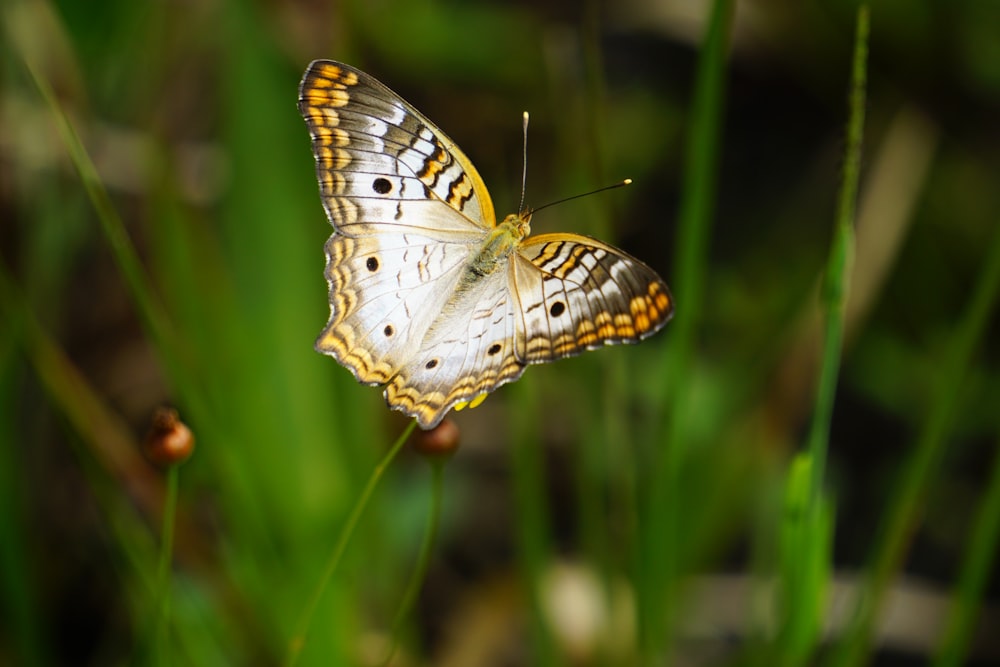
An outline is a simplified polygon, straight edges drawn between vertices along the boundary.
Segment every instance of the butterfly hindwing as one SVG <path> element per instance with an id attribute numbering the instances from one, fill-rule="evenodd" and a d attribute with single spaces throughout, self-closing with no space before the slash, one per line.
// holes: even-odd
<path id="1" fill-rule="evenodd" d="M 425 337 L 423 345 L 409 363 L 404 365 L 386 388 L 385 396 L 388 403 L 414 416 L 424 429 L 436 425 L 448 410 L 457 404 L 472 401 L 506 383 L 517 379 L 524 371 L 523 350 L 516 347 L 524 341 L 516 336 L 520 317 L 520 308 L 509 289 L 504 272 L 497 272 L 454 292 Z"/>
<path id="2" fill-rule="evenodd" d="M 352 237 L 335 234 L 326 243 L 327 263 L 326 274 L 330 289 L 331 317 L 316 343 L 317 350 L 333 356 L 352 371 L 359 381 L 369 384 L 385 384 L 418 350 L 435 317 L 447 300 L 450 286 L 456 285 L 469 252 L 468 246 L 411 235 Z"/>
<path id="3" fill-rule="evenodd" d="M 525 240 L 514 263 L 511 282 L 522 300 L 524 335 L 526 342 L 525 362 L 540 363 L 572 355 L 604 345 L 636 342 L 658 331 L 672 317 L 673 301 L 666 285 L 653 270 L 638 260 L 611 246 L 583 236 L 571 234 L 547 234 Z"/>

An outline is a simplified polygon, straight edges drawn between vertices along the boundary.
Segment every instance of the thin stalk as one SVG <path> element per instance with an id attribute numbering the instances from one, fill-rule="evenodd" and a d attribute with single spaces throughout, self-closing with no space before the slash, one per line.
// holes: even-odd
<path id="1" fill-rule="evenodd" d="M 171 565 L 173 558 L 173 549 L 180 465 L 172 465 L 167 469 L 166 484 L 166 493 L 163 514 L 163 523 L 161 533 L 161 542 L 157 575 L 157 620 L 154 643 L 155 660 L 161 664 L 171 664 L 168 631 L 172 599 L 171 592 Z"/>
<path id="2" fill-rule="evenodd" d="M 153 291 L 138 254 L 113 203 L 96 169 L 72 124 L 58 103 L 49 83 L 37 72 L 30 62 L 26 62 L 26 67 L 40 94 L 52 113 L 59 133 L 93 206 L 123 277 L 148 332 L 169 361 L 176 362 L 173 351 L 178 349 L 166 314 Z"/>
<path id="3" fill-rule="evenodd" d="M 446 460 L 433 459 L 430 461 L 432 469 L 432 498 L 423 539 L 419 550 L 417 563 L 405 590 L 392 625 L 392 644 L 388 653 L 382 663 L 383 667 L 389 665 L 398 645 L 403 623 L 411 611 L 421 587 L 426 579 L 432 551 L 439 531 L 442 507 L 443 487 L 443 474 Z"/>
<path id="4" fill-rule="evenodd" d="M 988 488 L 977 518 L 963 564 L 959 574 L 952 610 L 944 636 L 934 663 L 934 667 L 958 667 L 966 660 L 968 649 L 976 627 L 976 623 L 985 588 L 994 569 L 1000 543 L 1000 445 L 994 455 L 994 464 Z"/>
<path id="5" fill-rule="evenodd" d="M 870 17 L 868 6 L 862 3 L 857 13 L 843 177 L 838 203 L 833 241 L 822 292 L 826 318 L 823 351 L 813 418 L 809 435 L 808 450 L 811 458 L 810 511 L 818 510 L 821 500 L 834 398 L 839 372 L 843 339 L 844 316 L 855 244 L 854 220 L 856 216 L 857 196 L 860 174 L 865 113 L 867 60 Z"/>
<path id="6" fill-rule="evenodd" d="M 311 622 L 319 603 L 340 563 L 341 559 L 361 517 L 377 486 L 391 463 L 416 426 L 416 421 L 411 421 L 381 461 L 377 464 L 355 504 L 341 532 L 323 573 L 315 589 L 296 626 L 296 630 L 289 643 L 283 665 L 290 667 L 296 663 L 305 645 Z"/>
<path id="7" fill-rule="evenodd" d="M 841 361 L 845 314 L 855 243 L 855 222 L 864 130 L 868 42 L 870 18 L 867 4 L 858 7 L 848 107 L 845 156 L 832 242 L 821 295 L 825 318 L 821 363 L 806 457 L 800 461 L 808 472 L 800 511 L 789 514 L 785 529 L 788 535 L 786 566 L 783 576 L 785 612 L 780 645 L 785 664 L 798 665 L 807 660 L 819 636 L 822 620 L 823 601 L 829 555 L 826 549 L 830 542 L 829 512 L 824 506 L 823 486 L 833 408 Z"/>

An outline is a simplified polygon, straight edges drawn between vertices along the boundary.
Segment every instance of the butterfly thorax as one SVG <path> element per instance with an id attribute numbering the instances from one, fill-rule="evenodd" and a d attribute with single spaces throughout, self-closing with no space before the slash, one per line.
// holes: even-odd
<path id="1" fill-rule="evenodd" d="M 481 285 L 488 280 L 490 276 L 508 266 L 510 258 L 530 231 L 530 213 L 509 215 L 485 235 L 481 245 L 470 255 L 458 284 L 425 336 L 433 339 L 441 329 L 451 326 L 455 322 L 457 314 L 467 314 L 471 309 L 475 310 L 481 294 Z"/>
<path id="2" fill-rule="evenodd" d="M 500 224 L 491 230 L 478 250 L 471 258 L 467 267 L 465 279 L 471 283 L 493 273 L 500 267 L 506 264 L 509 257 L 515 250 L 521 242 L 530 232 L 530 213 L 509 214 Z"/>

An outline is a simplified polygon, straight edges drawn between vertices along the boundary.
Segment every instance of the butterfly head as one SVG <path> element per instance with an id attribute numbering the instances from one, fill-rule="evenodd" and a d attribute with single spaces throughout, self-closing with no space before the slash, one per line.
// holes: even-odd
<path id="1" fill-rule="evenodd" d="M 533 212 L 531 209 L 525 209 L 518 213 L 508 214 L 503 221 L 498 227 L 502 227 L 508 229 L 513 236 L 519 241 L 530 235 L 530 223 Z"/>

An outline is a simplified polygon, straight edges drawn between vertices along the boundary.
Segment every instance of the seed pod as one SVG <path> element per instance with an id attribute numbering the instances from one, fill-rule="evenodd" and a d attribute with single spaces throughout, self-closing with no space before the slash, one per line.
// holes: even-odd
<path id="1" fill-rule="evenodd" d="M 155 411 L 152 418 L 151 427 L 144 441 L 144 453 L 150 461 L 159 466 L 166 467 L 179 464 L 186 460 L 193 453 L 195 439 L 190 429 L 179 419 L 177 411 L 171 408 L 161 407 Z"/>
<path id="2" fill-rule="evenodd" d="M 451 457 L 458 449 L 460 442 L 460 430 L 453 420 L 446 417 L 442 422 L 432 429 L 425 431 L 418 429 L 411 441 L 412 446 L 417 453 L 430 459 L 446 459 Z"/>

